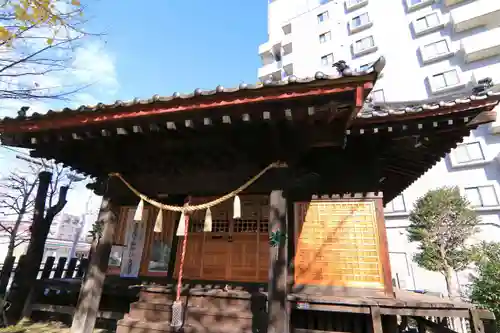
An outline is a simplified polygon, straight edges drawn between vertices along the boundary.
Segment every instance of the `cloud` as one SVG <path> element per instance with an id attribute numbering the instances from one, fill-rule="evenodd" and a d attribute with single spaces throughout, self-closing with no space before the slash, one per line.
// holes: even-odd
<path id="1" fill-rule="evenodd" d="M 75 103 L 95 105 L 99 101 L 108 100 L 115 97 L 119 88 L 115 65 L 115 60 L 113 55 L 106 51 L 102 43 L 93 42 L 81 47 L 76 50 L 74 59 L 72 64 L 71 79 L 81 85 L 91 85 L 86 89 L 77 93 L 74 99 Z"/>
<path id="2" fill-rule="evenodd" d="M 5 99 L 0 97 L 0 119 L 6 116 L 15 117 L 22 106 L 30 106 L 29 115 L 35 112 L 43 114 L 51 109 L 56 110 L 66 107 L 76 107 L 82 105 L 94 105 L 101 101 L 115 100 L 119 87 L 115 64 L 115 58 L 101 41 L 81 41 L 70 55 L 69 61 L 64 62 L 64 69 L 60 71 L 54 71 L 41 75 L 28 75 L 32 72 L 39 72 L 42 67 L 31 68 L 25 64 L 0 73 L 0 89 L 10 90 L 19 87 L 38 87 L 54 93 L 63 90 L 69 90 L 86 87 L 68 96 L 66 101 L 47 99 Z M 94 213 L 90 214 L 88 222 L 92 223 L 95 219 L 95 210 L 99 207 L 100 198 L 94 196 L 85 187 L 85 182 L 76 184 L 69 194 L 67 206 L 61 214 L 66 212 L 74 215 L 87 214 L 85 205 L 80 198 L 88 198 L 91 194 L 90 210 Z M 26 169 L 26 162 L 16 158 L 17 153 L 0 147 L 0 177 L 19 169 Z M 2 68 L 2 59 L 12 59 L 19 58 L 41 45 L 38 41 L 31 44 L 27 43 L 14 50 L 0 49 L 0 68 Z M 52 53 L 48 53 L 43 57 L 49 57 L 53 56 L 59 59 L 63 59 L 68 55 L 62 54 L 59 49 Z M 23 73 L 20 77 L 13 75 Z"/>
<path id="3" fill-rule="evenodd" d="M 0 90 L 11 91 L 17 89 L 37 89 L 48 95 L 56 95 L 70 91 L 75 91 L 72 95 L 65 96 L 65 100 L 23 98 L 19 99 L 8 99 L 0 97 L 2 101 L 0 108 L 0 117 L 7 116 L 14 116 L 21 106 L 30 106 L 30 112 L 44 113 L 50 109 L 59 109 L 65 107 L 75 107 L 84 104 L 94 105 L 99 101 L 107 101 L 115 98 L 119 88 L 117 77 L 114 57 L 106 48 L 105 44 L 97 39 L 80 43 L 70 54 L 57 54 L 65 51 L 55 50 L 44 54 L 43 58 L 57 59 L 62 69 L 52 70 L 52 65 L 38 64 L 40 63 L 18 65 L 0 74 Z M 0 50 L 0 69 L 2 59 L 16 59 L 37 49 L 25 46 L 11 50 Z M 47 73 L 39 74 L 47 70 Z"/>

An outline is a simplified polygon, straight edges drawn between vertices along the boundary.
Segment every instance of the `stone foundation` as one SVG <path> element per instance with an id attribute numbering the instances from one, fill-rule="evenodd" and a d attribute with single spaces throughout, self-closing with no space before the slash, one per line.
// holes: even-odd
<path id="1" fill-rule="evenodd" d="M 242 332 L 240 333 L 262 332 L 267 318 L 266 311 L 266 295 L 259 293 L 251 293 L 243 291 L 225 291 L 217 289 L 190 289 L 183 292 L 181 299 L 184 307 L 184 332 L 225 333 Z M 148 287 L 140 291 L 139 301 L 131 304 L 129 312 L 122 320 L 118 321 L 117 333 L 158 333 L 174 331 L 170 326 L 172 304 L 175 299 L 175 293 L 172 288 L 164 287 Z"/>

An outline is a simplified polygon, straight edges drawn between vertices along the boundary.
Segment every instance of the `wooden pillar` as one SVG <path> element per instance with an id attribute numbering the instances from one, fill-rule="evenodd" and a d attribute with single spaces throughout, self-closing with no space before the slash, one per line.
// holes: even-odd
<path id="1" fill-rule="evenodd" d="M 380 312 L 380 308 L 377 306 L 372 306 L 370 307 L 371 317 L 371 324 L 372 332 L 375 333 L 383 333 L 382 317 Z"/>
<path id="2" fill-rule="evenodd" d="M 270 208 L 269 223 L 269 228 L 270 238 L 280 235 L 279 240 L 275 245 L 270 247 L 269 281 L 268 294 L 268 333 L 285 333 L 289 332 L 289 314 L 287 296 L 287 241 L 285 236 L 287 232 L 287 201 L 284 195 L 284 191 L 279 190 L 271 192 L 269 203 Z"/>
<path id="3" fill-rule="evenodd" d="M 22 313 L 29 295 L 32 287 L 35 285 L 39 269 L 43 256 L 46 241 L 50 228 L 50 223 L 46 223 L 44 217 L 47 195 L 51 181 L 52 173 L 43 170 L 38 176 L 38 186 L 34 204 L 34 211 L 32 224 L 30 228 L 31 232 L 30 241 L 26 253 L 24 261 L 15 275 L 11 291 L 8 297 L 8 301 L 11 302 L 11 306 L 7 312 L 7 316 L 9 323 L 14 324 L 21 319 Z"/>
<path id="4" fill-rule="evenodd" d="M 471 332 L 474 333 L 485 333 L 485 329 L 484 324 L 478 313 L 475 309 L 471 309 L 470 312 L 470 324 Z M 457 330 L 457 328 L 454 329 Z"/>
<path id="5" fill-rule="evenodd" d="M 119 211 L 119 206 L 112 200 L 110 191 L 111 179 L 108 183 L 107 193 L 104 194 L 98 218 L 103 224 L 103 232 L 92 255 L 80 292 L 75 313 L 73 319 L 71 329 L 71 333 L 91 333 L 94 329 L 105 280 L 114 234 L 118 223 Z"/>

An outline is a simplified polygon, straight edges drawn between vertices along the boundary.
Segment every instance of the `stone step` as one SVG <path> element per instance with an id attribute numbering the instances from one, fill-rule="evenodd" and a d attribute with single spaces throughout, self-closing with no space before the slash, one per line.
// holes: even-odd
<path id="1" fill-rule="evenodd" d="M 166 321 L 171 320 L 171 305 L 159 304 L 154 304 L 142 302 L 136 302 L 131 304 L 129 313 L 127 315 L 131 318 L 138 320 L 153 321 L 151 322 Z M 212 316 L 234 317 L 238 318 L 252 318 L 253 314 L 251 310 L 243 310 L 237 307 L 223 309 L 223 310 L 212 307 L 199 307 L 190 304 L 185 308 L 187 319 L 192 315 L 197 317 L 200 313 Z"/>
<path id="2" fill-rule="evenodd" d="M 181 301 L 185 304 L 187 299 L 189 305 L 201 307 L 213 307 L 222 310 L 229 308 L 233 308 L 242 311 L 249 311 L 253 308 L 265 308 L 266 297 L 262 294 L 258 293 L 251 294 L 244 291 L 233 291 L 211 290 L 210 291 L 199 289 L 191 289 L 189 295 L 181 297 Z M 154 288 L 149 288 L 140 292 L 139 300 L 144 303 L 165 304 L 172 304 L 175 298 L 175 293 L 167 293 L 170 288 L 158 287 Z"/>
<path id="3" fill-rule="evenodd" d="M 160 311 L 166 311 L 171 309 L 173 303 L 153 302 L 138 301 L 130 304 L 130 309 L 152 309 Z"/>
<path id="4" fill-rule="evenodd" d="M 131 304 L 129 313 L 128 314 L 129 317 L 138 320 L 148 321 L 152 322 L 171 321 L 171 305 L 154 304 L 138 302 Z"/>
<path id="5" fill-rule="evenodd" d="M 172 328 L 169 321 L 157 322 L 146 322 L 125 317 L 125 318 L 117 322 L 117 326 L 116 333 L 168 333 L 179 332 Z M 191 330 L 187 325 L 181 332 L 189 333 L 193 333 L 196 331 Z"/>
<path id="6" fill-rule="evenodd" d="M 118 322 L 116 333 L 172 333 L 176 332 L 191 333 L 253 333 L 251 322 L 241 321 L 237 322 L 233 321 L 229 321 L 224 318 L 205 317 L 198 321 L 187 322 L 180 331 L 176 330 L 170 326 L 170 322 L 166 321 L 153 323 L 135 320 L 128 318 L 124 318 Z"/>
<path id="7" fill-rule="evenodd" d="M 160 287 L 150 287 L 146 289 L 142 289 L 139 293 L 139 300 L 147 302 L 152 301 L 165 301 L 163 302 L 171 301 L 175 299 L 175 294 L 174 290 L 168 287 L 162 287 L 158 286 Z"/>

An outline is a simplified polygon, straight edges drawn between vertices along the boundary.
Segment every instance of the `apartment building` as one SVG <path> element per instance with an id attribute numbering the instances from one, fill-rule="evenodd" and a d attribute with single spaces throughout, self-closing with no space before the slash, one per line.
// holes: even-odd
<path id="1" fill-rule="evenodd" d="M 471 93 L 480 80 L 491 78 L 494 83 L 500 83 L 500 0 L 274 0 L 268 3 L 268 40 L 259 46 L 258 52 L 263 62 L 257 73 L 260 80 L 272 79 L 277 80 L 293 75 L 298 77 L 313 76 L 316 71 L 331 73 L 333 62 L 344 60 L 354 69 L 362 69 L 369 66 L 382 55 L 386 58 L 387 64 L 371 95 L 374 103 L 426 100 L 438 100 Z M 406 230 L 409 212 L 415 200 L 433 188 L 445 185 L 458 185 L 482 218 L 481 232 L 471 241 L 485 240 L 500 241 L 500 157 L 500 125 L 496 123 L 477 129 L 443 160 L 385 207 L 393 278 L 396 284 L 405 289 L 445 292 L 445 282 L 440 274 L 423 270 L 411 261 L 417 247 L 407 242 Z M 469 272 L 457 273 L 456 288 L 463 292 L 469 281 Z"/>

